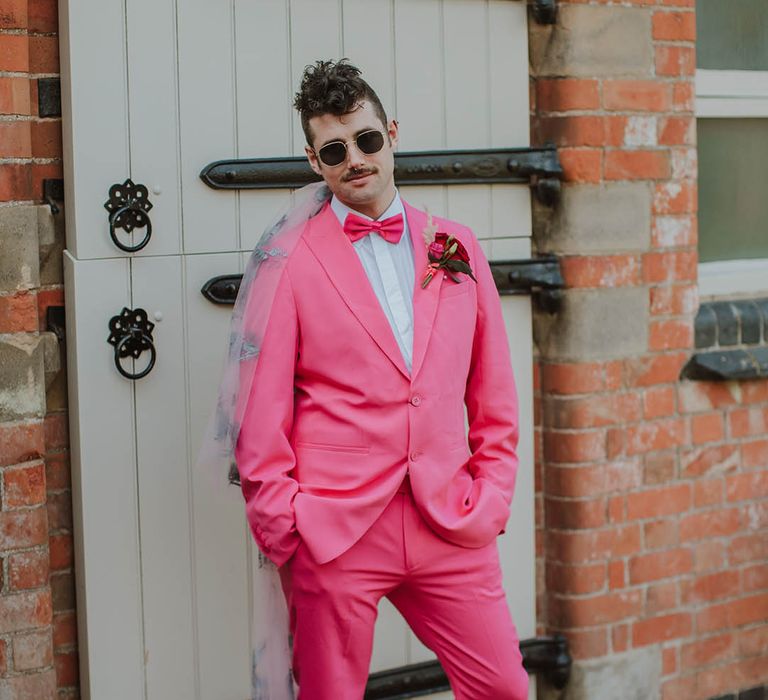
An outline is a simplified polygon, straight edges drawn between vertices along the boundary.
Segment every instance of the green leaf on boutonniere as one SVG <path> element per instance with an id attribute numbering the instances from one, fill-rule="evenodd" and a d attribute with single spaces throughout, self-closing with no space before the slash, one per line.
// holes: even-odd
<path id="1" fill-rule="evenodd" d="M 459 260 L 450 260 L 445 263 L 445 267 L 458 272 L 462 272 L 466 274 L 470 277 L 476 282 L 477 281 L 472 272 L 471 268 L 468 264 L 463 261 Z"/>

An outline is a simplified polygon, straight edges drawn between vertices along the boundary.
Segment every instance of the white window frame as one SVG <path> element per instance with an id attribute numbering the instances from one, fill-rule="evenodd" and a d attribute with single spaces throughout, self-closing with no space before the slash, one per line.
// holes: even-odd
<path id="1" fill-rule="evenodd" d="M 709 70 L 697 69 L 695 76 L 695 118 L 744 118 L 749 117 L 768 118 L 768 71 L 738 70 Z M 718 261 L 698 263 L 699 293 L 701 298 L 768 294 L 768 258 Z"/>

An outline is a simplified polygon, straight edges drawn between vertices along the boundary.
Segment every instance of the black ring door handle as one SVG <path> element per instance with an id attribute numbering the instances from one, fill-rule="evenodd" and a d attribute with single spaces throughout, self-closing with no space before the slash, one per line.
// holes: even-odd
<path id="1" fill-rule="evenodd" d="M 153 342 L 152 331 L 155 324 L 149 321 L 145 310 L 140 308 L 132 310 L 124 306 L 120 314 L 112 317 L 109 322 L 110 334 L 107 341 L 115 347 L 114 354 L 115 365 L 120 374 L 128 379 L 137 380 L 147 375 L 155 365 L 157 353 Z M 146 350 L 150 351 L 150 358 L 146 367 L 138 373 L 131 373 L 124 369 L 120 361 L 129 356 L 136 359 Z"/>
<path id="2" fill-rule="evenodd" d="M 111 186 L 109 192 L 109 199 L 103 204 L 109 213 L 109 230 L 111 239 L 117 247 L 126 252 L 136 252 L 147 246 L 152 234 L 152 228 L 151 221 L 147 213 L 152 209 L 152 204 L 149 199 L 147 187 L 141 184 L 136 184 L 129 178 L 122 184 L 116 183 Z M 145 236 L 138 244 L 131 246 L 120 241 L 116 234 L 116 229 L 121 229 L 130 234 L 134 228 L 146 228 Z"/>

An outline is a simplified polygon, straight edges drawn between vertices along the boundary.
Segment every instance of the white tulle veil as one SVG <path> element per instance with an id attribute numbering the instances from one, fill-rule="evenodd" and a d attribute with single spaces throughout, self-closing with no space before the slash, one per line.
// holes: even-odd
<path id="1" fill-rule="evenodd" d="M 263 233 L 250 256 L 244 272 L 231 318 L 228 351 L 221 377 L 216 406 L 212 411 L 197 459 L 197 467 L 211 474 L 222 483 L 240 484 L 234 453 L 242 418 L 259 358 L 259 351 L 281 273 L 307 222 L 320 210 L 331 195 L 325 183 L 318 181 L 294 192 L 290 208 L 279 216 Z M 291 643 L 288 627 L 288 615 L 277 569 L 260 551 L 253 584 L 252 650 L 251 655 L 252 700 L 293 700 L 295 692 L 291 669 Z"/>

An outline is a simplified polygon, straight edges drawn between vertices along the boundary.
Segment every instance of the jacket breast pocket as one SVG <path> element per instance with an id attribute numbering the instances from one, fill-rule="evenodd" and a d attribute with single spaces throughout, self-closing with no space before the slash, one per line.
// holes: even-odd
<path id="1" fill-rule="evenodd" d="M 444 283 L 440 291 L 440 299 L 464 295 L 468 293 L 471 280 L 463 280 L 457 284 L 448 278 Z"/>
<path id="2" fill-rule="evenodd" d="M 340 445 L 301 440 L 295 442 L 295 447 L 305 449 L 356 454 L 368 454 L 370 451 L 370 446 L 360 445 Z"/>

